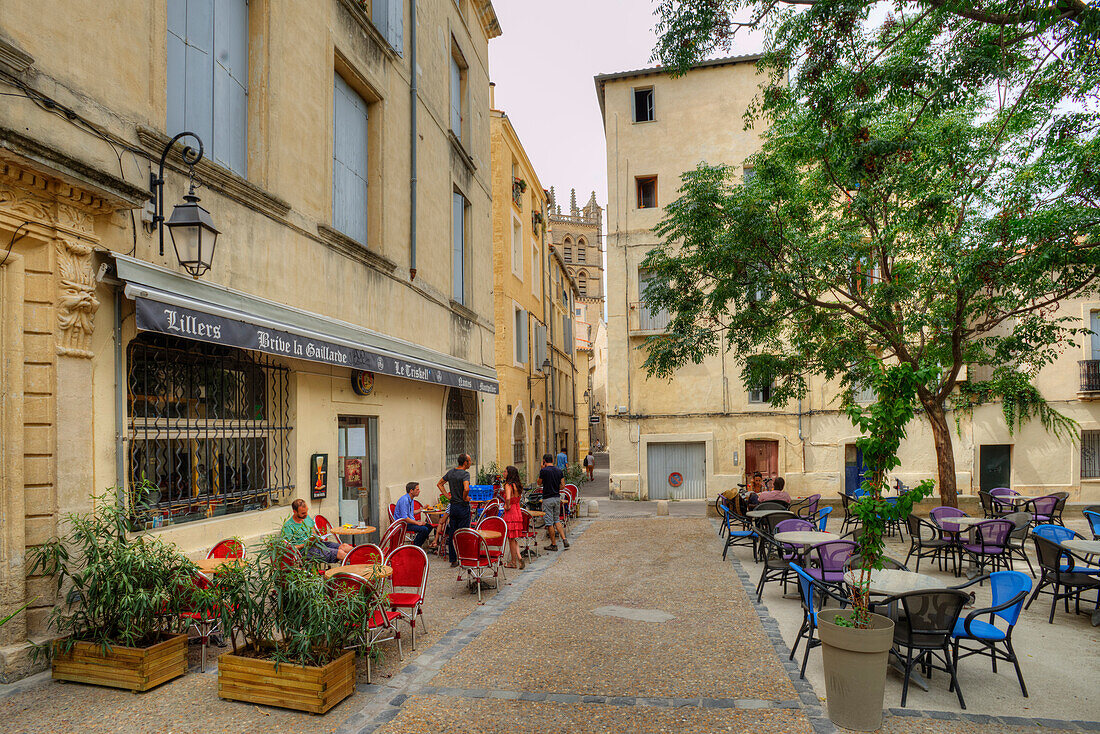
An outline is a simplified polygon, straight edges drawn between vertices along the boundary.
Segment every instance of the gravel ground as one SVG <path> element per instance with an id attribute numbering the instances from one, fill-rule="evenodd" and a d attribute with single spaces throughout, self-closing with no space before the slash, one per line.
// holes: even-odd
<path id="1" fill-rule="evenodd" d="M 729 565 L 712 553 L 700 553 L 698 549 L 713 546 L 714 526 L 702 519 L 647 518 L 593 523 L 574 549 L 567 552 L 479 637 L 466 646 L 432 681 L 433 685 L 586 694 L 791 700 L 798 697 L 762 630 L 758 618 Z M 605 605 L 666 612 L 674 618 L 664 622 L 647 622 L 597 614 L 592 611 Z"/>
<path id="2" fill-rule="evenodd" d="M 800 712 L 791 710 L 742 711 L 727 709 L 681 708 L 676 709 L 636 708 L 608 705 L 520 701 L 501 701 L 429 696 L 410 698 L 396 719 L 378 730 L 379 734 L 412 734 L 420 732 L 427 734 L 488 734 L 497 732 L 542 734 L 546 732 L 597 733 L 628 732 L 632 734 L 695 732 L 767 732 L 771 734 L 810 734 L 813 730 Z"/>
<path id="3" fill-rule="evenodd" d="M 64 684 L 51 681 L 14 695 L 0 698 L 0 730 L 7 732 L 174 732 L 324 732 L 334 730 L 371 697 L 359 691 L 321 717 L 277 708 L 227 701 L 217 698 L 217 677 L 213 661 L 231 648 L 209 647 L 206 674 L 198 674 L 200 647 L 192 644 L 188 653 L 193 672 L 148 692 L 136 695 L 126 691 L 73 683 Z M 399 661 L 396 642 L 381 643 L 385 661 L 373 668 L 373 683 L 382 683 L 425 650 L 475 608 L 477 598 L 467 593 L 446 560 L 431 555 L 425 612 L 427 632 L 418 623 L 417 652 L 412 651 L 407 625 L 401 624 L 405 659 Z M 359 683 L 366 683 L 365 663 L 359 660 Z M 496 592 L 488 590 L 486 599 Z"/>

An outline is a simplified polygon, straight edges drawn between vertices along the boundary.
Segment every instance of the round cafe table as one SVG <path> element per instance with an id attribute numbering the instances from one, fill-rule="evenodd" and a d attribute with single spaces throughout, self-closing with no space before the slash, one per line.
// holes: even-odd
<path id="1" fill-rule="evenodd" d="M 1100 554 L 1100 540 L 1095 540 L 1077 539 L 1075 538 L 1064 541 L 1060 544 L 1065 549 L 1086 555 L 1091 555 Z"/>
<path id="2" fill-rule="evenodd" d="M 487 540 L 494 540 L 499 539 L 504 534 L 500 531 L 489 529 L 479 529 L 475 531 Z"/>
<path id="3" fill-rule="evenodd" d="M 809 547 L 833 540 L 838 540 L 839 536 L 831 532 L 815 531 L 789 531 L 777 533 L 774 535 L 775 540 L 788 545 L 800 545 L 805 547 Z"/>
<path id="4" fill-rule="evenodd" d="M 962 516 L 960 517 L 945 518 L 939 521 L 942 528 L 950 532 L 954 532 L 968 528 L 977 524 L 991 520 L 996 518 Z M 954 526 L 952 528 L 946 526 Z"/>
<path id="5" fill-rule="evenodd" d="M 758 519 L 766 517 L 771 514 L 779 512 L 789 512 L 789 510 L 777 509 L 751 510 L 746 513 L 746 516 L 751 518 Z"/>
<path id="6" fill-rule="evenodd" d="M 925 574 L 894 569 L 872 569 L 869 585 L 869 591 L 874 594 L 891 596 L 912 591 L 938 589 L 944 589 L 948 586 L 941 580 Z M 861 571 L 853 568 L 845 573 L 845 583 L 854 587 L 858 582 Z"/>
<path id="7" fill-rule="evenodd" d="M 202 571 L 206 573 L 212 573 L 222 566 L 229 565 L 238 565 L 243 562 L 243 559 L 235 558 L 206 558 L 195 561 L 196 566 Z"/>
<path id="8" fill-rule="evenodd" d="M 337 536 L 342 542 L 346 536 L 351 538 L 351 545 L 359 545 L 361 537 L 369 534 L 375 532 L 377 528 L 369 525 L 365 527 L 356 527 L 333 526 L 330 531 Z"/>
<path id="9" fill-rule="evenodd" d="M 361 576 L 369 580 L 377 578 L 389 578 L 392 574 L 392 568 L 384 565 L 366 564 L 348 564 L 350 565 L 336 566 L 326 571 L 325 575 L 329 578 L 333 577 L 336 573 L 349 573 Z"/>
<path id="10" fill-rule="evenodd" d="M 526 513 L 533 517 L 544 517 L 545 513 L 540 510 L 525 510 Z"/>

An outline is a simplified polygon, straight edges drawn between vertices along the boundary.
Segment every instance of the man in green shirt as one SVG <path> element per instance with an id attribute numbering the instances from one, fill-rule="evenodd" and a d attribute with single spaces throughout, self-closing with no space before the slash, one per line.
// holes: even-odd
<path id="1" fill-rule="evenodd" d="M 308 506 L 305 500 L 298 498 L 291 503 L 292 516 L 286 520 L 281 531 L 283 538 L 300 551 L 304 549 L 311 537 L 317 535 L 315 521 L 308 513 Z M 320 539 L 320 545 L 315 545 L 308 551 L 311 556 L 317 556 L 330 563 L 341 561 L 352 550 L 353 546 Z"/>

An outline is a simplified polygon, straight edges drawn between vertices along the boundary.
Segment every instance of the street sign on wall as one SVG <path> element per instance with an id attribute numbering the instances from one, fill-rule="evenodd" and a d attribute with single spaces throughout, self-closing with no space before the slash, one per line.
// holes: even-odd
<path id="1" fill-rule="evenodd" d="M 596 424 L 600 423 L 600 416 L 598 415 L 592 415 L 589 419 L 590 424 Z"/>

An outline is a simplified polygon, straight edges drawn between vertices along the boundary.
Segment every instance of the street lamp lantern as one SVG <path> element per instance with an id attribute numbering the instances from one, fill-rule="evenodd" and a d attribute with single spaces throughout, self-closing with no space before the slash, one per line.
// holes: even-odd
<path id="1" fill-rule="evenodd" d="M 583 394 L 583 398 L 585 403 L 589 403 L 590 398 L 590 394 L 589 390 L 585 390 Z"/>
<path id="2" fill-rule="evenodd" d="M 199 204 L 199 198 L 194 193 L 194 185 L 184 198 L 186 203 L 175 205 L 171 218 L 166 222 L 180 265 L 195 278 L 201 277 L 211 267 L 217 238 L 219 231 L 214 225 L 209 212 Z"/>
<path id="3" fill-rule="evenodd" d="M 203 143 L 195 133 L 185 131 L 178 134 L 169 141 L 160 157 L 158 172 L 155 176 L 151 174 L 151 188 L 155 206 L 152 226 L 159 233 L 159 254 L 164 255 L 164 228 L 168 228 L 178 262 L 194 278 L 200 277 L 211 268 L 219 229 L 215 227 L 210 212 L 199 204 L 199 197 L 195 195 L 195 185 L 194 167 L 203 157 Z M 166 160 L 176 142 L 185 137 L 191 137 L 197 142 L 197 150 L 185 145 L 181 152 L 181 159 L 188 168 L 189 189 L 184 198 L 185 203 L 175 205 L 170 219 L 164 220 L 164 168 Z"/>

